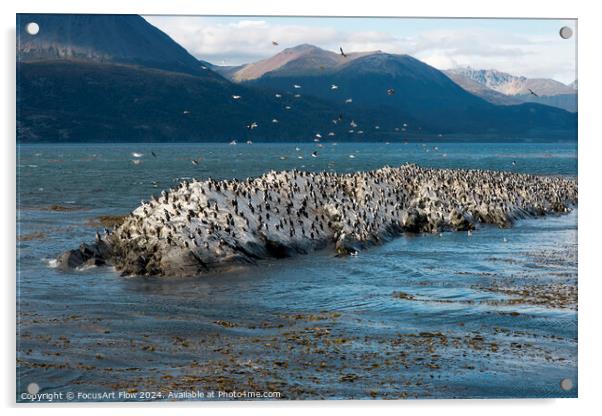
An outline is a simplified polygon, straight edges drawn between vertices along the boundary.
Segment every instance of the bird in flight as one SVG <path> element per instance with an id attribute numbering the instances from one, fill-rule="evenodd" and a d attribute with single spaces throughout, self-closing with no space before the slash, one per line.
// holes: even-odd
<path id="1" fill-rule="evenodd" d="M 278 46 L 279 45 L 278 42 L 274 41 L 272 41 L 272 45 L 274 46 Z"/>
<path id="2" fill-rule="evenodd" d="M 529 88 L 528 89 L 530 93 L 531 94 L 537 97 L 539 96 L 533 91 Z"/>
<path id="3" fill-rule="evenodd" d="M 340 52 L 343 57 L 347 57 L 347 56 L 344 52 L 341 46 L 340 48 Z"/>
<path id="4" fill-rule="evenodd" d="M 391 88 L 387 89 L 387 93 L 390 97 L 391 96 L 395 94 L 395 89 Z"/>
<path id="5" fill-rule="evenodd" d="M 157 156 L 155 152 L 153 151 L 151 151 L 152 156 L 156 158 Z"/>

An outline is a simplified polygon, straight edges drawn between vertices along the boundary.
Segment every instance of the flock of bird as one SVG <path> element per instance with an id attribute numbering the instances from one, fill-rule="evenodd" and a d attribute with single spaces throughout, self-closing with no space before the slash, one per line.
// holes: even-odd
<path id="1" fill-rule="evenodd" d="M 327 172 L 314 173 L 295 170 L 277 172 L 271 171 L 257 178 L 227 180 L 183 181 L 177 186 L 145 201 L 125 218 L 124 222 L 113 230 L 106 230 L 104 235 L 97 234 L 97 243 L 110 248 L 111 262 L 125 274 L 146 275 L 195 275 L 211 269 L 268 257 L 284 257 L 332 245 L 340 255 L 356 255 L 364 246 L 377 243 L 404 232 L 425 232 L 436 233 L 448 230 L 464 230 L 469 234 L 480 222 L 508 227 L 516 218 L 566 212 L 577 202 L 577 183 L 571 179 L 479 170 L 426 169 L 411 164 L 395 168 L 387 167 L 373 171 L 342 174 Z M 349 120 L 349 132 L 363 133 L 355 120 Z M 245 126 L 249 133 L 258 128 L 259 123 L 254 120 Z M 140 164 L 143 153 L 133 152 L 133 163 Z M 341 112 L 332 124 L 344 123 L 345 117 Z M 322 133 L 315 133 L 314 141 L 321 147 Z M 408 123 L 404 123 L 395 131 L 405 131 Z M 395 89 L 386 89 L 387 96 L 395 95 Z M 311 157 L 319 157 L 319 150 L 312 150 Z M 292 84 L 293 90 L 300 90 L 302 85 Z M 337 90 L 339 86 L 331 83 L 330 90 Z M 191 159 L 193 165 L 199 165 L 199 159 Z M 241 95 L 233 95 L 231 99 L 240 100 Z M 344 103 L 351 103 L 353 98 L 347 98 Z M 348 57 L 341 47 L 341 56 Z M 274 117 L 272 123 L 280 122 Z"/>
<path id="2" fill-rule="evenodd" d="M 143 203 L 129 215 L 120 226 L 96 237 L 112 249 L 112 263 L 125 274 L 182 276 L 199 274 L 210 269 L 251 262 L 262 258 L 288 256 L 330 246 L 339 254 L 356 255 L 364 246 L 377 243 L 404 232 L 421 232 L 438 233 L 448 230 L 463 230 L 469 232 L 481 223 L 509 226 L 516 218 L 566 212 L 577 202 L 577 184 L 573 179 L 479 170 L 426 169 L 411 164 L 396 168 L 388 167 L 372 171 L 343 174 L 325 172 L 315 173 L 296 170 L 267 173 L 260 177 L 241 180 L 225 180 L 185 181 Z"/>

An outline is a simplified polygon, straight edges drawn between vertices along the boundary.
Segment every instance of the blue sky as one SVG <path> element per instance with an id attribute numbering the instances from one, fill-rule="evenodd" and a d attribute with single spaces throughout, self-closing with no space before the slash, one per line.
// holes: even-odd
<path id="1" fill-rule="evenodd" d="M 392 53 L 407 53 L 440 69 L 446 69 L 459 66 L 470 66 L 474 68 L 495 69 L 532 78 L 552 78 L 567 83 L 576 79 L 576 36 L 568 40 L 561 39 L 558 32 L 561 26 L 569 26 L 576 32 L 576 22 L 572 20 L 516 19 L 448 19 L 426 18 L 335 18 L 293 17 L 225 17 L 187 16 L 144 16 L 148 21 L 168 34 L 198 58 L 217 64 L 237 65 L 267 58 L 287 47 L 308 43 L 330 50 L 337 50 L 340 45 L 347 51 L 381 50 Z M 280 44 L 273 47 L 272 40 Z"/>

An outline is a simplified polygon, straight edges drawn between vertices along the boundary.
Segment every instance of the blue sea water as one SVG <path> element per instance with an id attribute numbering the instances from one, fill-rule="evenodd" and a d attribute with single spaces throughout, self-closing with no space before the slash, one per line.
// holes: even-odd
<path id="1" fill-rule="evenodd" d="M 262 387 L 282 390 L 284 398 L 364 398 L 575 397 L 577 393 L 577 312 L 575 303 L 577 274 L 577 209 L 568 215 L 520 221 L 508 230 L 485 226 L 472 233 L 444 233 L 440 235 L 404 236 L 350 258 L 339 258 L 326 251 L 284 260 L 266 261 L 257 266 L 229 273 L 182 280 L 125 278 L 109 267 L 65 274 L 49 266 L 58 254 L 93 239 L 100 215 L 125 215 L 141 202 L 186 178 L 243 178 L 281 169 L 347 172 L 411 163 L 429 167 L 503 170 L 536 174 L 577 176 L 577 143 L 438 143 L 426 143 L 282 144 L 34 144 L 18 145 L 17 176 L 17 383 L 17 400 L 33 381 L 45 392 L 136 390 L 224 388 L 225 381 L 212 379 L 220 372 L 234 386 L 254 385 L 247 379 L 253 374 Z M 571 378 L 575 387 L 566 392 L 559 387 L 562 379 Z M 329 334 L 316 337 L 317 326 Z"/>

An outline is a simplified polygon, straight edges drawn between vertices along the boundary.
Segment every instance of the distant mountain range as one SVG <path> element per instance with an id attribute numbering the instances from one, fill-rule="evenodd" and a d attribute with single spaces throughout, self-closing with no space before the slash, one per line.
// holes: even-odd
<path id="1" fill-rule="evenodd" d="M 21 141 L 227 141 L 231 140 L 312 141 L 317 133 L 339 140 L 397 140 L 416 137 L 543 138 L 576 138 L 576 115 L 556 108 L 532 103 L 497 105 L 453 81 L 444 73 L 409 56 L 388 54 L 380 51 L 342 55 L 308 45 L 287 49 L 266 60 L 236 67 L 220 67 L 195 58 L 165 34 L 137 15 L 17 15 L 17 138 Z M 24 27 L 31 21 L 38 23 L 41 31 L 35 36 L 27 34 Z"/>
<path id="2" fill-rule="evenodd" d="M 534 102 L 564 109 L 573 112 L 577 112 L 577 81 L 567 85 L 552 79 L 528 78 L 521 76 L 516 76 L 494 70 L 473 69 L 469 67 L 465 67 L 442 71 L 455 82 L 466 90 L 495 104 L 512 105 L 527 102 Z"/>

